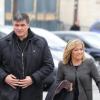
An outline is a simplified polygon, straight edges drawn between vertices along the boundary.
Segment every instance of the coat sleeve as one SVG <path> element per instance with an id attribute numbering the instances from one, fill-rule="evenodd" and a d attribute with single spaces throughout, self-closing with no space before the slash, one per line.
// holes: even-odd
<path id="1" fill-rule="evenodd" d="M 2 45 L 0 41 L 0 81 L 3 81 L 4 79 L 7 75 L 7 73 L 3 70 L 2 59 L 2 48 L 3 50 Z"/>
<path id="2" fill-rule="evenodd" d="M 62 61 L 60 61 L 58 65 L 57 76 L 56 82 L 58 83 L 62 81 L 64 79 L 63 66 Z"/>
<path id="3" fill-rule="evenodd" d="M 98 71 L 94 61 L 92 59 L 88 62 L 90 62 L 90 66 L 89 66 L 91 71 L 91 75 L 92 77 L 95 81 L 97 86 L 98 86 L 99 90 L 100 93 L 100 73 Z"/>
<path id="4" fill-rule="evenodd" d="M 50 50 L 48 46 L 48 44 L 46 40 L 45 39 L 43 43 L 45 43 L 41 45 L 44 45 L 43 50 L 40 51 L 43 51 L 42 54 L 43 52 L 42 56 L 43 54 L 42 60 L 42 64 L 40 65 L 42 65 L 40 69 L 41 70 L 39 70 L 32 74 L 32 77 L 33 81 L 37 82 L 35 83 L 40 83 L 49 76 L 50 73 L 53 72 L 54 66 L 53 60 Z"/>

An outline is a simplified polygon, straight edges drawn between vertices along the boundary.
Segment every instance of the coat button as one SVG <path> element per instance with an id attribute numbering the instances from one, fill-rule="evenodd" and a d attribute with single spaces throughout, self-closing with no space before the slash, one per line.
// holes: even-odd
<path id="1" fill-rule="evenodd" d="M 35 50 L 33 50 L 33 53 L 35 53 Z"/>

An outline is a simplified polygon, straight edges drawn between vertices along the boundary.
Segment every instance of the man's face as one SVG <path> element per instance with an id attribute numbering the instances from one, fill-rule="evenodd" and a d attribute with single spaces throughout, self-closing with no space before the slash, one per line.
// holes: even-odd
<path id="1" fill-rule="evenodd" d="M 29 25 L 26 21 L 27 20 L 22 20 L 24 21 L 14 21 L 13 24 L 14 31 L 16 35 L 20 38 L 25 39 L 23 38 L 27 37 Z"/>

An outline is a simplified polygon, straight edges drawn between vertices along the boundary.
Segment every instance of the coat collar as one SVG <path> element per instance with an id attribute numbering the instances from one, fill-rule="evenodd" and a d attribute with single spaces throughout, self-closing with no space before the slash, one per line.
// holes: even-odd
<path id="1" fill-rule="evenodd" d="M 34 42 L 39 39 L 37 38 L 35 33 L 31 31 L 30 27 L 28 30 L 29 35 L 28 36 L 28 40 L 31 41 L 32 40 Z M 18 36 L 16 36 L 14 31 L 13 31 L 8 35 L 6 36 L 6 40 L 10 42 L 11 41 L 17 37 Z"/>

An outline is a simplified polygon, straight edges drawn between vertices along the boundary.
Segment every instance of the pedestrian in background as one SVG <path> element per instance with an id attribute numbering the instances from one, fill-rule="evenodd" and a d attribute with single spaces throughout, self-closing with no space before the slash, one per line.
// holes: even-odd
<path id="1" fill-rule="evenodd" d="M 91 59 L 85 58 L 84 52 L 85 46 L 84 48 L 84 43 L 80 40 L 78 39 L 73 40 L 69 41 L 65 48 L 63 56 L 63 60 L 59 63 L 57 74 L 57 78 L 56 83 L 59 83 L 54 90 L 52 89 L 50 89 L 54 91 L 49 91 L 48 95 L 47 96 L 46 100 L 93 100 L 92 97 L 92 79 L 94 79 L 99 89 L 99 93 L 100 91 L 100 76 L 95 65 L 93 60 Z M 66 87 L 64 83 L 63 85 L 62 82 L 66 83 L 63 81 L 67 81 L 66 85 Z M 73 85 L 70 85 L 71 84 Z"/>
<path id="2" fill-rule="evenodd" d="M 71 26 L 70 30 L 75 31 L 80 31 L 80 27 L 79 20 L 76 20 L 72 26 Z"/>
<path id="3" fill-rule="evenodd" d="M 8 35 L 4 38 L 0 40 L 0 100 L 42 100 L 43 86 L 42 81 L 53 71 L 54 63 L 53 65 L 53 60 L 48 46 L 47 42 L 44 38 L 39 36 L 32 32 L 29 26 L 29 18 L 27 14 L 23 13 L 18 13 L 20 14 L 16 14 L 13 19 L 13 31 Z"/>

